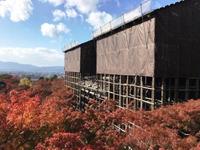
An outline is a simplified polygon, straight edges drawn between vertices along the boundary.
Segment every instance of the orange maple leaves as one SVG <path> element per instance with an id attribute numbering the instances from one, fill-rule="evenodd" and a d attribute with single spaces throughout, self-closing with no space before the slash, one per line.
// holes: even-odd
<path id="1" fill-rule="evenodd" d="M 42 80 L 35 82 L 31 88 L 25 89 L 17 89 L 15 82 L 8 81 L 13 90 L 8 89 L 7 92 L 0 94 L 0 149 L 19 149 L 21 148 L 43 150 L 48 149 L 54 149 L 59 150 L 63 149 L 82 150 L 123 149 L 130 147 L 134 149 L 192 149 L 196 150 L 199 148 L 200 134 L 200 100 L 192 100 L 188 102 L 171 106 L 166 106 L 157 110 L 147 112 L 143 111 L 135 112 L 116 108 L 115 101 L 107 100 L 99 104 L 93 100 L 90 101 L 85 109 L 85 112 L 79 112 L 73 107 L 74 99 L 70 89 L 66 89 L 64 86 L 64 80 L 52 80 Z M 113 126 L 117 124 L 129 124 L 133 123 L 131 128 L 125 133 L 119 132 Z"/>

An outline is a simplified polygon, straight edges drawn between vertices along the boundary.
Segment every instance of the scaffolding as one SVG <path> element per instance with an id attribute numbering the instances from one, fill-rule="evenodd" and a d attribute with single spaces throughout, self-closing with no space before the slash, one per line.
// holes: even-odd
<path id="1" fill-rule="evenodd" d="M 200 78 L 164 78 L 141 76 L 129 76 L 119 75 L 101 74 L 91 77 L 86 77 L 82 78 L 80 74 L 71 72 L 66 72 L 66 85 L 71 88 L 72 88 L 77 98 L 77 103 L 80 108 L 84 108 L 84 106 L 90 99 L 94 99 L 100 102 L 104 100 L 109 99 L 115 100 L 118 106 L 122 108 L 134 110 L 152 110 L 159 107 L 163 105 L 172 104 L 177 102 L 181 102 L 185 100 L 198 98 L 200 95 L 200 88 L 199 90 L 200 82 Z"/>
<path id="2" fill-rule="evenodd" d="M 98 75 L 102 91 L 106 91 L 106 95 L 108 99 L 118 100 L 117 101 L 118 106 L 128 109 L 137 110 L 152 110 L 162 105 L 171 104 L 183 101 L 192 98 L 194 99 L 199 97 L 200 92 L 199 88 L 200 80 L 197 78 L 158 78 L 154 77 L 136 76 L 109 75 Z"/>

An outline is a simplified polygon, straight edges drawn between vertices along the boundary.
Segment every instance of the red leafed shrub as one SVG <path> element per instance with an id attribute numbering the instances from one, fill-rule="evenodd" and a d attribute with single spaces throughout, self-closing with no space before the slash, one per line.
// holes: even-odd
<path id="1" fill-rule="evenodd" d="M 64 122 L 65 116 L 65 109 L 69 108 L 68 107 L 66 104 L 66 102 L 53 97 L 54 98 L 49 98 L 40 105 L 40 113 L 39 117 L 40 123 L 41 128 L 43 126 L 52 126 L 50 127 L 58 126 Z"/>
<path id="2" fill-rule="evenodd" d="M 86 110 L 82 115 L 83 119 L 83 126 L 81 129 L 81 134 L 89 144 L 94 145 L 96 149 L 115 149 L 121 145 L 121 141 L 120 140 L 124 138 L 124 135 L 120 133 L 116 130 L 113 128 L 114 123 L 119 124 L 123 123 L 125 119 L 124 120 L 124 115 L 123 110 L 117 109 L 115 103 L 113 103 L 113 101 L 106 100 L 108 101 L 106 101 L 99 105 L 97 105 L 97 102 L 93 101 L 90 102 L 90 104 Z"/>
<path id="3" fill-rule="evenodd" d="M 18 88 L 14 81 L 10 81 L 10 89 L 0 94 L 0 149 L 34 149 L 41 150 L 45 149 L 54 150 L 70 149 L 87 150 L 108 150 L 127 149 L 130 147 L 137 150 L 144 149 L 156 150 L 159 149 L 187 149 L 198 150 L 200 145 L 200 100 L 191 100 L 187 102 L 170 106 L 165 106 L 157 110 L 145 112 L 146 111 L 139 111 L 135 112 L 116 108 L 115 101 L 107 100 L 100 104 L 93 100 L 89 102 L 84 112 L 76 111 L 74 105 L 74 97 L 70 89 L 67 89 L 64 85 L 64 81 L 60 79 L 56 79 L 54 80 L 41 80 L 34 82 L 32 87 L 25 89 Z M 131 121 L 133 127 L 129 129 L 127 133 L 120 132 L 114 128 L 114 124 L 130 124 Z M 8 80 L 13 80 L 10 76 Z"/>
<path id="4" fill-rule="evenodd" d="M 48 80 L 40 80 L 33 84 L 33 85 L 30 90 L 32 94 L 32 96 L 36 95 L 41 96 L 39 97 L 43 100 L 48 97 L 55 97 L 61 99 L 68 99 L 73 97 L 72 91 L 71 90 L 66 88 L 64 84 L 64 80 L 58 79 L 56 80 L 52 80 L 54 81 Z"/>
<path id="5" fill-rule="evenodd" d="M 137 125 L 126 138 L 125 143 L 132 145 L 132 146 L 144 149 L 148 149 L 152 147 L 162 148 L 167 149 L 190 149 L 196 146 L 200 138 L 199 134 L 200 128 L 200 100 L 191 100 L 182 104 L 178 104 L 171 106 L 167 106 L 153 111 L 147 112 L 143 111 L 137 112 L 127 112 L 127 116 L 128 120 L 136 124 Z"/>
<path id="6" fill-rule="evenodd" d="M 29 93 L 24 92 L 20 93 L 19 93 L 15 91 L 11 91 L 10 94 L 10 100 L 11 102 L 9 104 L 9 111 L 7 114 L 7 121 L 15 126 L 15 128 L 24 129 L 31 129 L 38 128 L 39 126 L 39 121 L 38 117 L 39 113 L 39 109 L 40 101 L 38 97 L 34 97 L 30 98 Z"/>
<path id="7" fill-rule="evenodd" d="M 126 138 L 127 145 L 128 145 L 134 148 L 144 149 L 148 149 L 152 148 L 154 149 L 158 148 L 169 149 L 175 149 L 179 148 L 180 145 L 181 147 L 182 142 L 179 138 L 175 131 L 170 129 L 166 129 L 156 125 L 157 126 L 147 127 L 144 130 L 142 129 L 137 128 L 132 131 Z"/>
<path id="8" fill-rule="evenodd" d="M 56 133 L 51 137 L 46 139 L 44 143 L 40 144 L 39 143 L 36 147 L 36 150 L 46 150 L 46 149 L 50 150 L 54 150 L 59 149 L 59 150 L 63 149 L 72 150 L 78 150 L 83 149 L 84 145 L 79 135 L 74 133 Z"/>

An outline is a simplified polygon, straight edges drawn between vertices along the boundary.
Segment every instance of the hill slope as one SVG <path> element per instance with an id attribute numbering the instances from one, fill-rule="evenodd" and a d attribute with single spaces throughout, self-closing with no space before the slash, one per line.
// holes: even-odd
<path id="1" fill-rule="evenodd" d="M 34 72 L 41 73 L 63 73 L 64 71 L 64 67 L 60 66 L 40 67 L 32 65 L 25 64 L 21 64 L 12 62 L 1 62 L 0 60 L 0 72 L 25 72 L 36 73 Z"/>

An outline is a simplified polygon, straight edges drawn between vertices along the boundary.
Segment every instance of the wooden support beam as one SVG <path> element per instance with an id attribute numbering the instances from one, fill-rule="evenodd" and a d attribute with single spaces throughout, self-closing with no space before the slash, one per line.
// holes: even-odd
<path id="1" fill-rule="evenodd" d="M 188 100 L 189 98 L 189 79 L 187 77 L 186 81 L 185 92 L 185 100 Z"/>
<path id="2" fill-rule="evenodd" d="M 129 76 L 126 76 L 126 108 L 129 109 L 129 97 L 128 99 L 129 91 Z"/>
<path id="3" fill-rule="evenodd" d="M 140 109 L 143 110 L 143 99 L 144 101 L 143 96 L 143 77 L 140 77 L 140 101 L 141 99 L 140 104 Z"/>
<path id="4" fill-rule="evenodd" d="M 108 75 L 104 74 L 104 88 L 107 95 L 107 89 L 108 91 L 107 86 L 107 76 Z"/>
<path id="5" fill-rule="evenodd" d="M 178 89 L 179 79 L 177 78 L 175 78 L 175 82 L 174 93 L 174 101 L 178 101 L 178 91 L 179 93 Z"/>
<path id="6" fill-rule="evenodd" d="M 165 79 L 164 78 L 160 79 L 162 80 L 161 83 L 162 81 L 161 86 L 161 105 L 163 105 L 166 98 L 166 88 L 165 84 L 166 86 Z"/>
<path id="7" fill-rule="evenodd" d="M 115 90 L 116 84 L 115 86 L 116 76 L 114 74 L 113 79 L 113 99 L 116 100 L 115 94 Z"/>
<path id="8" fill-rule="evenodd" d="M 111 77 L 112 76 L 108 75 L 108 82 L 107 80 L 108 84 L 108 98 L 110 101 L 110 96 L 111 88 L 110 87 Z"/>
<path id="9" fill-rule="evenodd" d="M 198 79 L 196 79 L 196 88 L 195 97 L 196 99 L 199 98 L 199 82 L 200 80 Z"/>
<path id="10" fill-rule="evenodd" d="M 152 77 L 152 86 L 151 99 L 152 105 L 151 106 L 151 110 L 154 110 L 155 106 L 155 79 L 156 78 Z"/>
<path id="11" fill-rule="evenodd" d="M 136 83 L 137 81 L 137 76 L 135 76 L 134 79 L 134 110 L 137 110 L 137 101 L 136 99 L 137 95 L 136 97 L 137 93 Z"/>
<path id="12" fill-rule="evenodd" d="M 119 79 L 119 106 L 123 107 L 122 106 L 122 95 L 121 97 L 122 91 L 121 87 L 122 83 L 121 85 L 122 79 L 120 74 Z"/>

